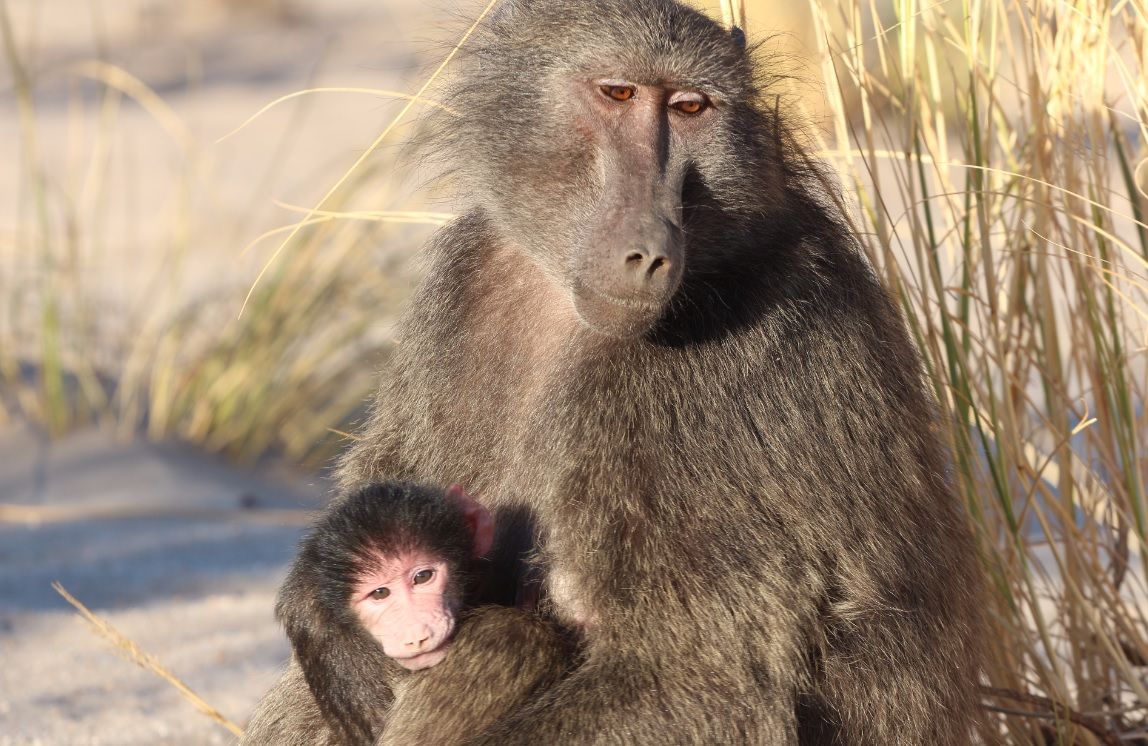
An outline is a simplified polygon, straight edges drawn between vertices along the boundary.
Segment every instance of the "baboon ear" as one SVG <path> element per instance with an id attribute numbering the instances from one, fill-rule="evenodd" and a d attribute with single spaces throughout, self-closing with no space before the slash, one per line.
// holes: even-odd
<path id="1" fill-rule="evenodd" d="M 446 497 L 461 509 L 467 521 L 474 543 L 474 557 L 482 557 L 489 553 L 492 547 L 494 538 L 494 520 L 492 514 L 473 497 L 466 493 L 460 485 L 454 484 L 447 489 Z"/>
<path id="2" fill-rule="evenodd" d="M 747 47 L 747 38 L 744 30 L 737 26 L 733 26 L 730 30 L 731 37 L 741 51 L 745 51 Z"/>

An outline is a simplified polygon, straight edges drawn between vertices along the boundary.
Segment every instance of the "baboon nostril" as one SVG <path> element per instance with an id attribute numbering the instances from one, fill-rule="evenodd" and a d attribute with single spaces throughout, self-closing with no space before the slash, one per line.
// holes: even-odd
<path id="1" fill-rule="evenodd" d="M 640 264 L 644 258 L 644 255 L 639 252 L 634 252 L 626 256 L 625 260 L 627 265 L 631 265 Z"/>
<path id="2" fill-rule="evenodd" d="M 652 275 L 658 271 L 662 267 L 666 264 L 666 257 L 660 257 L 655 258 L 648 270 L 648 274 Z"/>

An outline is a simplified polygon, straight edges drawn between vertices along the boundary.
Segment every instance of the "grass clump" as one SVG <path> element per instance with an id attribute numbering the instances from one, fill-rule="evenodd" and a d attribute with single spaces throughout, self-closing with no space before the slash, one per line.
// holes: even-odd
<path id="1" fill-rule="evenodd" d="M 189 125 L 180 111 L 130 72 L 102 59 L 56 68 L 34 64 L 38 51 L 22 37 L 5 1 L 0 0 L 0 43 L 11 73 L 10 90 L 20 124 L 18 194 L 10 241 L 0 241 L 0 420 L 34 421 L 55 434 L 96 421 L 159 439 L 177 437 L 246 461 L 279 455 L 294 463 L 321 464 L 341 445 L 335 431 L 346 429 L 374 387 L 376 369 L 393 344 L 389 328 L 413 280 L 408 257 L 431 230 L 451 217 L 439 212 L 411 211 L 392 183 L 393 154 L 378 142 L 315 211 L 279 203 L 279 216 L 267 216 L 273 197 L 262 192 L 248 215 L 243 204 L 219 203 L 226 166 L 212 141 L 223 132 Z M 349 88 L 297 92 L 283 134 L 262 143 L 251 139 L 232 149 L 254 148 L 267 164 L 245 178 L 252 186 L 271 183 L 285 154 L 301 143 L 293 125 L 319 93 L 371 94 L 381 99 L 403 99 L 393 91 Z M 68 142 L 55 141 L 60 114 L 41 115 L 42 106 L 59 106 L 53 97 L 66 97 Z M 252 225 L 280 224 L 252 239 Z M 434 103 L 406 98 L 409 106 Z M 377 209 L 399 201 L 403 209 Z M 160 166 L 135 161 L 158 158 Z"/>
<path id="2" fill-rule="evenodd" d="M 1148 231 L 1144 185 L 1148 118 L 1148 6 L 1135 2 L 898 1 L 888 8 L 858 0 L 833 0 L 812 7 L 822 40 L 823 68 L 830 99 L 828 134 L 819 145 L 857 199 L 857 230 L 871 259 L 900 299 L 949 422 L 956 481 L 977 531 L 993 588 L 996 631 L 990 682 L 1003 689 L 1047 698 L 1058 706 L 1041 710 L 993 697 L 994 731 L 1011 743 L 1091 743 L 1148 731 L 1148 644 L 1145 539 L 1146 357 L 1145 352 Z M 1081 718 L 1106 730 L 1083 728 Z"/>

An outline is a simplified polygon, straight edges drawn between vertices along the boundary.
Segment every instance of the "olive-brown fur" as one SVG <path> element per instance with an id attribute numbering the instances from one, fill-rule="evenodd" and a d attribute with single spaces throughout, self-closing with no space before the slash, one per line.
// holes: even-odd
<path id="1" fill-rule="evenodd" d="M 431 126 L 430 146 L 455 168 L 474 207 L 438 234 L 429 249 L 429 271 L 409 306 L 369 420 L 337 471 L 343 486 L 390 478 L 459 482 L 501 509 L 528 515 L 536 526 L 539 556 L 558 612 L 587 620 L 584 660 L 567 678 L 469 742 L 477 744 L 967 744 L 976 720 L 983 602 L 974 542 L 951 484 L 935 410 L 901 314 L 859 252 L 817 169 L 794 141 L 769 82 L 767 65 L 718 24 L 670 0 L 508 0 L 469 45 L 445 112 Z M 587 231 L 600 236 L 611 165 L 570 122 L 584 113 L 567 95 L 570 85 L 600 77 L 701 90 L 714 102 L 704 141 L 677 155 L 673 137 L 661 144 L 686 164 L 679 205 L 685 262 L 681 281 L 656 324 L 639 334 L 605 334 L 581 317 L 571 299 Z M 285 603 L 284 618 L 312 613 Z"/>

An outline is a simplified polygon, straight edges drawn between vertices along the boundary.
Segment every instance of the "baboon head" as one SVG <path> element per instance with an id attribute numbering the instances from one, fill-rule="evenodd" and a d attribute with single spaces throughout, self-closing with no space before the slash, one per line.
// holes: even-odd
<path id="1" fill-rule="evenodd" d="M 471 46 L 450 99 L 455 115 L 444 119 L 440 131 L 447 153 L 495 223 L 506 245 L 539 264 L 569 294 L 580 320 L 600 334 L 624 338 L 644 334 L 662 317 L 686 275 L 707 263 L 707 245 L 736 234 L 747 213 L 758 212 L 778 182 L 777 154 L 763 150 L 761 132 L 775 126 L 771 116 L 755 108 L 754 74 L 740 34 L 733 34 L 702 14 L 662 0 L 506 0 Z"/>
<path id="2" fill-rule="evenodd" d="M 460 517 L 465 520 L 469 535 L 460 538 L 456 531 L 446 534 L 446 542 L 441 531 L 430 532 L 419 523 L 403 525 L 410 512 L 398 510 L 390 518 L 391 535 L 377 533 L 375 545 L 358 547 L 350 604 L 363 627 L 382 645 L 385 654 L 407 670 L 420 670 L 435 665 L 444 658 L 455 630 L 463 599 L 462 576 L 468 551 L 479 557 L 489 551 L 493 538 L 493 517 L 456 484 L 447 493 L 445 500 L 432 502 L 430 497 L 414 517 L 425 520 L 431 517 L 448 526 Z M 388 503 L 376 500 L 376 511 L 388 511 Z M 361 492 L 348 500 L 363 500 L 365 493 Z M 366 500 L 375 496 L 368 490 Z"/>
<path id="3" fill-rule="evenodd" d="M 432 666 L 441 660 L 455 628 L 457 614 L 465 600 L 471 561 L 489 551 L 494 536 L 492 515 L 456 485 L 445 493 L 433 489 L 404 483 L 372 483 L 350 492 L 321 518 L 304 541 L 292 572 L 291 586 L 309 589 L 315 598 L 305 599 L 306 605 L 336 610 L 336 625 L 320 631 L 320 636 L 338 634 L 338 627 L 349 637 L 373 639 L 387 656 L 411 671 Z M 281 614 L 298 655 L 305 661 L 322 646 L 309 644 L 315 633 Z M 280 594 L 280 611 L 293 599 Z"/>

